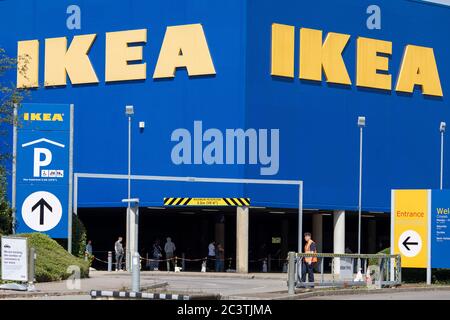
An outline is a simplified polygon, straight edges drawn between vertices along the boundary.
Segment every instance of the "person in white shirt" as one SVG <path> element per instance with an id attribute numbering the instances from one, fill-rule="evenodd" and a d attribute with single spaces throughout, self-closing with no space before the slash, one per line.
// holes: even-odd
<path id="1" fill-rule="evenodd" d="M 208 246 L 208 261 L 207 265 L 208 271 L 213 271 L 214 269 L 215 262 L 216 256 L 216 245 L 215 241 L 212 241 Z"/>
<path id="2" fill-rule="evenodd" d="M 174 266 L 174 261 L 172 260 L 174 256 L 174 251 L 175 253 L 176 248 L 175 244 L 172 241 L 170 237 L 167 237 L 167 241 L 164 247 L 165 255 L 166 253 L 167 265 L 167 271 L 170 271 L 170 265 L 173 264 Z"/>

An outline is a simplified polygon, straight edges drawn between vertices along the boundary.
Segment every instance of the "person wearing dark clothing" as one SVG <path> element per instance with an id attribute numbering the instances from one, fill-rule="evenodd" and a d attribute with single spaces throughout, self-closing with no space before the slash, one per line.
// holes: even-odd
<path id="1" fill-rule="evenodd" d="M 119 237 L 114 246 L 115 247 L 116 263 L 116 271 L 122 271 L 122 264 L 124 253 L 124 249 L 122 243 L 122 237 Z"/>
<path id="2" fill-rule="evenodd" d="M 306 274 L 308 274 L 308 282 L 313 283 L 314 283 L 314 265 L 317 261 L 317 257 L 304 257 L 303 259 L 302 270 L 302 282 L 306 282 Z M 304 253 L 317 253 L 317 248 L 316 244 L 311 238 L 311 234 L 309 233 L 305 233 L 304 238 L 306 242 L 304 249 Z"/>
<path id="3" fill-rule="evenodd" d="M 151 264 L 151 271 L 158 270 L 159 270 L 159 261 L 162 257 L 162 249 L 160 245 L 160 241 L 158 240 L 156 240 L 153 245 L 152 259 L 153 259 L 152 263 Z"/>
<path id="4" fill-rule="evenodd" d="M 216 272 L 224 272 L 224 249 L 220 243 L 216 245 L 216 262 L 215 266 Z"/>

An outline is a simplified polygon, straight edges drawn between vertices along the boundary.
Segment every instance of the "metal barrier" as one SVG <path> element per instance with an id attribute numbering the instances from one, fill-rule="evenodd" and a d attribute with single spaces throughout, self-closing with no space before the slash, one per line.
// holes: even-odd
<path id="1" fill-rule="evenodd" d="M 337 287 L 364 286 L 377 288 L 397 286 L 401 284 L 401 259 L 400 255 L 375 254 L 352 254 L 300 253 L 290 252 L 288 255 L 288 290 L 289 294 L 294 294 L 295 288 L 322 287 Z M 314 277 L 314 282 L 306 282 L 308 279 L 308 273 L 305 258 L 317 258 L 317 262 L 312 265 Z M 315 279 L 318 273 L 320 273 L 319 280 Z M 357 265 L 361 266 L 360 270 L 356 270 Z M 325 269 L 331 271 L 326 274 Z"/>

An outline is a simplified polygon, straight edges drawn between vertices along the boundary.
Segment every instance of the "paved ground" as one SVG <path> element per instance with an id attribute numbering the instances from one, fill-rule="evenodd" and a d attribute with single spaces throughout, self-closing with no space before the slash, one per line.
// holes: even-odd
<path id="1" fill-rule="evenodd" d="M 287 291 L 286 281 L 281 279 L 251 278 L 251 276 L 241 277 L 234 277 L 226 276 L 220 277 L 204 274 L 201 277 L 197 275 L 177 275 L 170 273 L 162 272 L 158 274 L 153 274 L 143 273 L 141 276 L 141 284 L 154 284 L 158 283 L 162 284 L 166 283 L 169 285 L 155 289 L 148 289 L 149 292 L 161 292 L 180 293 L 190 295 L 194 294 L 209 295 L 215 295 L 219 294 L 223 297 L 232 298 L 252 297 L 264 296 L 267 292 L 276 291 Z M 86 294 L 74 294 L 76 295 L 46 296 L 33 297 L 30 299 L 39 300 L 89 300 L 90 296 Z M 83 281 L 82 288 L 87 289 L 86 292 L 92 289 L 104 290 L 109 289 L 106 285 L 91 287 L 91 285 L 99 284 L 99 279 L 105 279 L 104 275 L 100 276 L 96 275 L 96 281 Z M 130 275 L 126 273 L 114 274 L 114 282 L 123 287 L 129 286 L 130 279 Z M 39 288 L 48 287 L 53 287 L 53 285 L 45 285 L 41 284 Z M 58 282 L 58 286 L 63 285 Z M 12 298 L 15 299 L 23 299 L 21 298 Z"/>
<path id="2" fill-rule="evenodd" d="M 10 299 L 19 295 L 25 297 L 31 297 L 36 295 L 43 296 L 46 294 L 54 296 L 71 295 L 88 295 L 91 290 L 128 290 L 131 286 L 131 275 L 124 272 L 115 272 L 111 273 L 103 272 L 90 272 L 90 277 L 86 279 L 81 279 L 78 286 L 73 281 L 65 281 L 42 283 L 37 283 L 35 286 L 36 292 L 24 292 L 0 290 L 0 299 Z M 155 286 L 160 288 L 165 286 L 166 284 L 153 277 L 141 277 L 141 286 L 144 288 L 154 287 Z"/>
<path id="3" fill-rule="evenodd" d="M 244 278 L 219 278 L 206 275 L 204 277 L 178 276 L 163 275 L 157 278 L 161 281 L 169 283 L 167 290 L 169 292 L 197 293 L 208 294 L 219 294 L 222 296 L 233 296 L 237 295 L 246 296 L 260 293 L 264 293 L 274 291 L 287 291 L 286 279 Z"/>
<path id="4" fill-rule="evenodd" d="M 412 300 L 425 299 L 450 300 L 450 286 L 444 290 L 426 291 L 416 291 L 406 292 L 403 290 L 417 290 L 406 285 L 398 289 L 386 289 L 376 294 L 359 289 L 358 294 L 349 294 L 356 291 L 350 289 L 340 290 L 340 296 L 332 295 L 314 296 L 318 290 L 298 290 L 299 295 L 289 296 L 287 292 L 286 274 L 250 274 L 244 275 L 233 273 L 191 273 L 141 272 L 141 286 L 146 292 L 173 293 L 193 295 L 220 295 L 222 299 L 240 300 L 253 299 L 293 299 L 316 300 L 397 300 L 401 299 Z M 37 292 L 33 293 L 5 291 L 0 291 L 0 299 L 23 299 L 56 300 L 90 300 L 89 290 L 128 290 L 131 285 L 131 274 L 123 272 L 91 272 L 89 279 L 82 279 L 79 288 L 69 289 L 67 281 L 48 283 L 41 283 L 36 285 Z M 319 289 L 324 294 L 330 294 L 326 289 Z"/>
<path id="5" fill-rule="evenodd" d="M 41 296 L 25 298 L 28 300 L 91 300 L 91 299 L 90 295 L 65 295 L 61 296 Z M 19 298 L 10 298 L 7 300 L 24 300 L 23 296 Z"/>
<path id="6" fill-rule="evenodd" d="M 141 272 L 141 286 L 143 290 L 163 292 L 173 292 L 187 294 L 208 294 L 215 295 L 219 294 L 224 296 L 242 294 L 264 293 L 270 291 L 287 290 L 286 279 L 286 274 L 251 274 L 243 275 L 227 273 L 218 274 L 212 273 L 191 273 Z M 131 286 L 131 274 L 124 272 L 113 272 L 111 273 L 98 271 L 96 272 L 90 272 L 90 278 L 86 279 L 81 279 L 79 287 L 73 288 L 69 287 L 75 283 L 65 281 L 46 283 L 40 283 L 36 284 L 36 292 L 20 292 L 0 290 L 0 299 L 14 299 L 19 298 L 42 299 L 55 299 L 55 297 L 63 299 L 80 299 L 89 298 L 89 294 L 90 290 L 128 290 Z"/>
<path id="7" fill-rule="evenodd" d="M 446 291 L 418 291 L 408 292 L 386 293 L 369 294 L 349 295 L 330 296 L 314 297 L 303 299 L 306 300 L 450 300 L 450 290 Z"/>

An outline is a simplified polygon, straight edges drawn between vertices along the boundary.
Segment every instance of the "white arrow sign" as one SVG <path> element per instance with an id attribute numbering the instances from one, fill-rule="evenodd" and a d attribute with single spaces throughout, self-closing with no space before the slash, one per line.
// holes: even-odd
<path id="1" fill-rule="evenodd" d="M 43 191 L 39 191 L 31 194 L 25 200 L 22 206 L 22 217 L 27 226 L 36 231 L 42 232 L 50 230 L 57 226 L 62 216 L 62 207 L 61 203 L 57 197 L 51 193 Z"/>
<path id="2" fill-rule="evenodd" d="M 399 238 L 398 242 L 398 246 L 402 254 L 407 257 L 413 257 L 417 256 L 420 252 L 422 248 L 422 241 L 421 237 L 416 231 L 412 230 L 408 230 L 404 232 L 403 232 Z"/>

